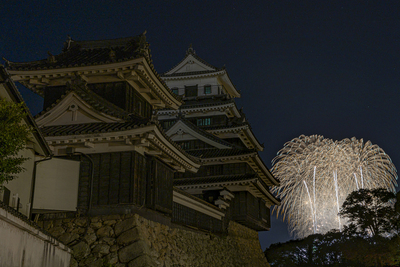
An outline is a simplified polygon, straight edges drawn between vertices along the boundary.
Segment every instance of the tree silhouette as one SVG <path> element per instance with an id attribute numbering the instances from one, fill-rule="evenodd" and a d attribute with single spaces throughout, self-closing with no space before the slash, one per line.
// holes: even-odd
<path id="1" fill-rule="evenodd" d="M 340 213 L 340 217 L 348 218 L 350 224 L 344 228 L 344 233 L 355 236 L 372 237 L 380 236 L 384 237 L 392 232 L 392 218 L 395 214 L 394 203 L 397 196 L 392 192 L 390 192 L 383 188 L 379 188 L 375 189 L 362 189 L 355 191 L 348 195 L 342 206 Z"/>
<path id="2" fill-rule="evenodd" d="M 15 179 L 17 174 L 23 171 L 25 169 L 20 165 L 27 159 L 17 154 L 25 147 L 25 146 L 30 130 L 28 126 L 22 123 L 23 118 L 26 116 L 22 103 L 18 104 L 6 100 L 0 97 L 0 186 L 5 182 Z"/>

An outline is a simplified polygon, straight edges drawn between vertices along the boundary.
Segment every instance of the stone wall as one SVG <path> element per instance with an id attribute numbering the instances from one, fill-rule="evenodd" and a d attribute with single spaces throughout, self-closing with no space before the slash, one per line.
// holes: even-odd
<path id="1" fill-rule="evenodd" d="M 113 266 L 117 267 L 164 266 L 256 266 L 269 266 L 260 246 L 257 232 L 233 222 L 230 223 L 227 235 L 216 235 L 192 230 L 174 225 L 168 226 L 148 220 L 136 214 L 129 214 L 125 215 L 111 215 L 86 218 L 77 218 L 55 219 L 41 222 L 42 226 L 48 231 L 70 246 L 73 250 L 73 257 L 71 261 L 71 267 L 84 266 Z"/>

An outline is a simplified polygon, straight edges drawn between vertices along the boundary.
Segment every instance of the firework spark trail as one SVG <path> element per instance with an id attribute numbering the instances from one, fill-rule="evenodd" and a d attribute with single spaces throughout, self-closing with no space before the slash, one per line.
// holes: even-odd
<path id="1" fill-rule="evenodd" d="M 314 219 L 314 224 L 315 228 L 314 229 L 314 233 L 315 233 L 317 229 L 316 230 L 317 226 L 316 209 L 316 205 L 315 188 L 315 178 L 316 170 L 316 166 L 314 166 L 313 179 L 313 193 L 314 203 L 313 201 L 314 209 L 314 215 L 313 213 Z"/>
<path id="2" fill-rule="evenodd" d="M 272 192 L 282 199 L 282 204 L 274 208 L 275 213 L 283 215 L 283 220 L 287 219 L 289 223 L 289 230 L 297 237 L 305 237 L 315 231 L 319 233 L 325 233 L 331 229 L 338 227 L 337 218 L 337 207 L 342 205 L 347 195 L 359 187 L 372 188 L 383 187 L 393 192 L 397 177 L 396 169 L 388 155 L 380 148 L 369 141 L 365 143 L 362 139 L 358 140 L 354 138 L 335 141 L 317 135 L 309 136 L 303 135 L 286 143 L 273 160 L 272 174 L 280 180 L 281 186 L 272 188 Z M 309 191 L 307 196 L 302 188 L 313 183 L 313 204 Z M 332 174 L 335 170 L 334 181 L 332 184 Z M 361 179 L 360 186 L 357 179 L 357 175 Z M 310 201 L 312 209 L 305 203 Z M 342 220 L 341 225 L 347 224 Z"/>
<path id="3" fill-rule="evenodd" d="M 306 188 L 310 203 L 311 213 L 313 217 L 314 217 L 314 213 L 312 204 L 311 197 L 309 192 L 308 187 L 305 181 L 303 179 L 304 184 Z M 314 235 L 315 233 L 315 225 L 314 218 L 313 219 L 313 223 Z"/>
<path id="4" fill-rule="evenodd" d="M 337 170 L 333 172 L 333 174 L 335 185 L 336 198 L 337 204 L 337 209 L 339 215 L 340 209 L 339 203 L 338 190 L 338 183 L 337 174 Z M 339 231 L 341 231 L 341 229 L 340 216 L 338 215 Z"/>
<path id="5" fill-rule="evenodd" d="M 364 187 L 364 182 L 362 170 L 362 168 L 360 165 L 360 169 L 361 181 L 361 186 L 363 190 Z"/>
<path id="6" fill-rule="evenodd" d="M 356 181 L 356 187 L 358 191 L 359 189 L 359 187 L 356 175 L 354 172 L 355 183 Z"/>

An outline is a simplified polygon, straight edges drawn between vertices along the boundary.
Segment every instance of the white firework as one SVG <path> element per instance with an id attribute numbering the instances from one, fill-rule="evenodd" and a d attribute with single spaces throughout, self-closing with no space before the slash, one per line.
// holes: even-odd
<path id="1" fill-rule="evenodd" d="M 280 180 L 280 187 L 276 187 L 271 190 L 282 200 L 281 205 L 274 208 L 275 212 L 283 214 L 283 220 L 288 219 L 289 230 L 295 237 L 300 238 L 316 233 L 325 233 L 332 229 L 341 229 L 346 222 L 340 219 L 338 212 L 346 197 L 353 191 L 361 188 L 370 189 L 382 187 L 394 192 L 397 184 L 397 171 L 390 158 L 379 146 L 373 145 L 370 141 L 364 142 L 355 138 L 334 141 L 318 135 L 306 136 L 302 135 L 286 143 L 273 160 L 272 174 Z"/>

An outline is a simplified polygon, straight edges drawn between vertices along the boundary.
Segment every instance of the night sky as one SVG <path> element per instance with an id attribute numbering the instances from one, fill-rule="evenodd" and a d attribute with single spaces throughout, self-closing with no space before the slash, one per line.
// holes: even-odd
<path id="1" fill-rule="evenodd" d="M 232 81 L 243 97 L 237 101 L 238 108 L 242 107 L 258 139 L 266 146 L 261 155 L 267 166 L 271 168 L 271 161 L 284 143 L 302 134 L 308 135 L 317 134 L 336 140 L 354 137 L 369 140 L 383 148 L 391 157 L 396 166 L 400 166 L 400 144 L 398 140 L 399 133 L 400 97 L 398 91 L 400 83 L 400 1 L 394 1 L 174 1 L 19 1 L 5 0 L 0 10 L 1 29 L 0 46 L 0 55 L 11 61 L 20 62 L 47 58 L 47 51 L 56 54 L 60 53 L 68 34 L 75 40 L 93 40 L 118 38 L 138 35 L 146 30 L 156 70 L 161 74 L 182 60 L 188 47 L 192 44 L 198 56 L 214 66 L 221 67 L 225 65 Z M 289 240 L 286 224 L 273 218 L 271 232 L 260 232 L 260 240 L 263 249 L 273 243 Z M 25 88 L 18 86 L 33 114 L 41 111 L 42 99 Z"/>

